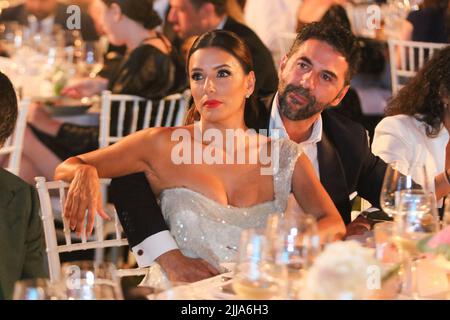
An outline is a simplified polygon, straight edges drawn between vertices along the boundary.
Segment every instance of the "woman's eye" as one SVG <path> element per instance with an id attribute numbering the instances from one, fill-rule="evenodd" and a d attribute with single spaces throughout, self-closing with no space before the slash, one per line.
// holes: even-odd
<path id="1" fill-rule="evenodd" d="M 220 78 L 225 77 L 227 77 L 232 74 L 227 70 L 219 70 L 217 74 L 218 77 Z"/>
<path id="2" fill-rule="evenodd" d="M 203 79 L 203 77 L 201 73 L 194 73 L 191 75 L 191 79 L 195 81 L 199 81 Z"/>

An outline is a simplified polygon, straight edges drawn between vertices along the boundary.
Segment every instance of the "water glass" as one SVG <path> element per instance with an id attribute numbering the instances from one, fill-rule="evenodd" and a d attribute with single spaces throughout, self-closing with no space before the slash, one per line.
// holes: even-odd
<path id="1" fill-rule="evenodd" d="M 123 296 L 120 285 L 120 280 L 116 273 L 116 267 L 111 263 L 96 263 L 92 261 L 79 261 L 62 264 L 62 276 L 63 286 L 65 287 L 67 299 L 72 300 L 122 300 Z"/>
<path id="2" fill-rule="evenodd" d="M 269 253 L 270 252 L 267 238 L 264 230 L 249 229 L 242 232 L 240 240 L 238 260 L 235 269 L 235 274 L 233 278 L 233 288 L 239 298 L 253 300 L 282 299 L 286 297 L 286 288 L 287 272 L 285 266 L 280 266 L 275 264 Z"/>

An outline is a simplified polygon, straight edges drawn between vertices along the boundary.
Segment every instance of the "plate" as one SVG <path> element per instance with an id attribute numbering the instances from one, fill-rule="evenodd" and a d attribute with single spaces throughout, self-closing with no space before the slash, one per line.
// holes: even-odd
<path id="1" fill-rule="evenodd" d="M 75 99 L 64 97 L 54 97 L 52 98 L 48 98 L 40 100 L 39 102 L 43 103 L 46 110 L 54 116 L 61 116 L 78 115 L 86 113 L 87 111 L 93 104 L 90 100 L 85 98 L 81 99 Z"/>

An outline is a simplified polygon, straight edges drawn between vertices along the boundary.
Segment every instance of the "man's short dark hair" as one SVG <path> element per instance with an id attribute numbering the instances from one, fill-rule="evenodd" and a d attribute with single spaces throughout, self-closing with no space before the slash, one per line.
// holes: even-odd
<path id="1" fill-rule="evenodd" d="M 356 38 L 351 31 L 337 24 L 320 22 L 312 22 L 314 23 L 307 24 L 301 29 L 287 55 L 289 59 L 297 50 L 301 44 L 310 39 L 314 39 L 325 42 L 331 46 L 345 57 L 349 67 L 346 76 L 345 82 L 347 85 L 358 70 L 361 58 L 360 57 L 360 47 Z"/>
<path id="2" fill-rule="evenodd" d="M 11 82 L 7 76 L 0 72 L 0 147 L 4 144 L 6 140 L 12 133 L 15 127 L 18 111 L 17 103 L 17 99 L 15 91 Z"/>
<path id="3" fill-rule="evenodd" d="M 210 3 L 214 5 L 215 11 L 218 16 L 221 16 L 225 14 L 227 5 L 226 6 L 227 0 L 190 0 L 191 4 L 197 9 L 198 9 L 202 6 L 207 3 Z"/>

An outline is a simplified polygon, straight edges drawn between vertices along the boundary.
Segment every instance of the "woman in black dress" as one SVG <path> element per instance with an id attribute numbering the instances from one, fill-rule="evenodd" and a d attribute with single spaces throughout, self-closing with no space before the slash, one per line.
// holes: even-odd
<path id="1" fill-rule="evenodd" d="M 101 6 L 104 28 L 111 43 L 115 45 L 126 45 L 127 51 L 118 67 L 109 79 L 99 77 L 83 79 L 77 83 L 63 90 L 63 94 L 74 98 L 78 98 L 100 94 L 102 90 L 110 90 L 114 93 L 135 95 L 151 99 L 158 99 L 178 91 L 182 85 L 177 77 L 177 66 L 176 57 L 168 40 L 155 29 L 162 21 L 153 9 L 153 0 L 101 0 Z M 68 123 L 62 123 L 50 117 L 40 105 L 34 105 L 31 110 L 25 139 L 20 176 L 31 183 L 35 176 L 44 176 L 51 180 L 55 168 L 61 161 L 68 157 L 98 149 L 99 128 L 95 126 L 81 126 Z M 113 111 L 111 120 L 112 124 L 118 120 Z"/>

